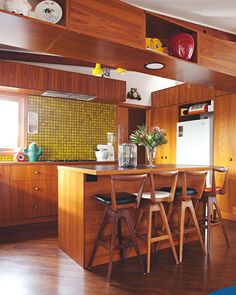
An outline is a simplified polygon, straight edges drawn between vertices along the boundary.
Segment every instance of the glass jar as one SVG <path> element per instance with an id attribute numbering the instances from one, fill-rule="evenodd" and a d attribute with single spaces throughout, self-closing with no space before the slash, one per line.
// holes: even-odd
<path id="1" fill-rule="evenodd" d="M 136 144 L 126 143 L 124 143 L 119 145 L 119 167 L 126 168 L 135 168 L 137 165 L 137 148 Z"/>

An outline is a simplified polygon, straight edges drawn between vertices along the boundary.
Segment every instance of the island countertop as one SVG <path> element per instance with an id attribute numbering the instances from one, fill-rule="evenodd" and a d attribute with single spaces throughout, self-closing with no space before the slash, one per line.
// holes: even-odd
<path id="1" fill-rule="evenodd" d="M 170 164 L 161 164 L 153 166 L 145 165 L 138 165 L 137 167 L 133 168 L 122 168 L 115 164 L 109 165 L 104 164 L 102 165 L 90 165 L 82 166 L 84 165 L 68 166 L 58 166 L 59 171 L 60 170 L 67 170 L 80 173 L 92 175 L 104 175 L 127 174 L 132 174 L 151 173 L 155 172 L 176 170 L 180 172 L 186 171 L 209 170 L 213 167 L 211 166 L 192 165 Z"/>

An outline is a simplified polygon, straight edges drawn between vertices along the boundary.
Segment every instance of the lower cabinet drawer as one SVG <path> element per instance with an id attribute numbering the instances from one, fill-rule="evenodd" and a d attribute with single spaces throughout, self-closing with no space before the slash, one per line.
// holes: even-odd
<path id="1" fill-rule="evenodd" d="M 10 218 L 14 220 L 35 217 L 48 216 L 57 215 L 57 192 L 54 181 L 42 181 L 14 181 L 10 182 L 9 196 L 10 208 Z"/>

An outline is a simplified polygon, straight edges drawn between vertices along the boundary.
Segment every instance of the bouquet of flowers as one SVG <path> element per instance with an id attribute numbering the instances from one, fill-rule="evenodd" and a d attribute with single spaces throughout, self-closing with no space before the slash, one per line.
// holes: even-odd
<path id="1" fill-rule="evenodd" d="M 144 125 L 140 125 L 142 126 L 137 126 L 138 128 L 137 130 L 133 132 L 130 136 L 131 142 L 136 144 L 138 145 L 142 145 L 150 149 L 167 143 L 166 134 L 165 130 L 158 127 L 157 126 L 153 127 L 148 131 Z"/>

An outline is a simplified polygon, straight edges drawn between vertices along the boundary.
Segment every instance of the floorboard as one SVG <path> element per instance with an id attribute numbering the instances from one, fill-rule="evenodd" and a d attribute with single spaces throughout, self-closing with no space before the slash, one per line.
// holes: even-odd
<path id="1" fill-rule="evenodd" d="M 198 242 L 190 243 L 185 247 L 182 265 L 175 265 L 171 250 L 161 250 L 152 257 L 151 272 L 148 276 L 141 273 L 136 259 L 130 259 L 125 264 L 115 263 L 110 287 L 106 285 L 106 265 L 97 267 L 90 271 L 86 271 L 58 249 L 56 223 L 39 224 L 0 230 L 0 295 L 83 295 L 124 294 L 186 295 L 205 295 L 209 292 L 228 286 L 236 285 L 236 222 L 227 221 L 226 225 L 232 248 L 227 249 L 219 229 L 215 227 L 212 238 L 212 254 L 208 257 L 203 256 Z"/>

